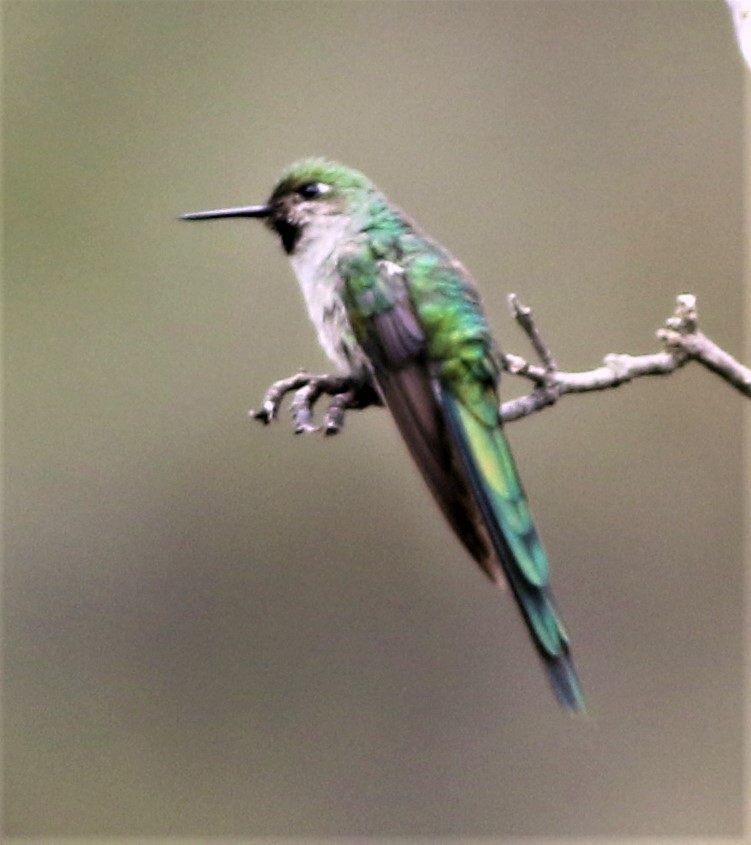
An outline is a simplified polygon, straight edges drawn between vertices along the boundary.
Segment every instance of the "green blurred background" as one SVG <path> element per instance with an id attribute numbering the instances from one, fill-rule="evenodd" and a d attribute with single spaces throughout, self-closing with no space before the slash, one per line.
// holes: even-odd
<path id="1" fill-rule="evenodd" d="M 698 294 L 704 329 L 732 352 L 742 353 L 742 68 L 725 5 L 719 2 L 500 2 L 486 3 L 4 2 L 5 387 L 4 762 L 6 836 L 485 835 L 733 835 L 742 825 L 742 399 L 699 367 L 601 395 L 572 398 L 508 429 L 553 565 L 556 592 L 572 637 L 592 717 L 573 721 L 557 709 L 509 596 L 491 588 L 444 526 L 384 411 L 351 415 L 340 438 L 294 437 L 287 418 L 267 429 L 245 419 L 270 382 L 301 367 L 326 369 L 290 269 L 273 237 L 249 220 L 191 226 L 174 220 L 181 211 L 263 201 L 281 168 L 298 157 L 321 153 L 359 167 L 473 269 L 504 349 L 528 355 L 527 344 L 507 314 L 505 296 L 515 290 L 530 305 L 564 369 L 594 367 L 606 352 L 656 350 L 653 334 L 682 290 Z M 506 397 L 527 387 L 508 378 Z"/>

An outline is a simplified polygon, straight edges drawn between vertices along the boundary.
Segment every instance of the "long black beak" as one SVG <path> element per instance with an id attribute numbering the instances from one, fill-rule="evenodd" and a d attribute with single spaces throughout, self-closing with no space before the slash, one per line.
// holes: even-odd
<path id="1" fill-rule="evenodd" d="M 180 219 L 185 220 L 196 220 L 215 219 L 235 217 L 264 218 L 270 216 L 272 212 L 272 206 L 268 204 L 259 205 L 197 212 L 181 215 Z"/>

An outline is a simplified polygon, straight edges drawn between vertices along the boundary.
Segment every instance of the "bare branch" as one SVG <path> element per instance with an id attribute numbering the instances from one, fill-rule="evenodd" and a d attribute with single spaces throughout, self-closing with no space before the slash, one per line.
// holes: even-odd
<path id="1" fill-rule="evenodd" d="M 513 316 L 529 340 L 540 364 L 531 363 L 517 354 L 502 355 L 502 366 L 508 373 L 528 379 L 535 385 L 530 393 L 501 404 L 500 412 L 503 422 L 510 422 L 530 415 L 554 404 L 565 394 L 607 390 L 645 376 L 666 376 L 695 360 L 718 375 L 745 395 L 751 397 L 751 371 L 699 331 L 695 296 L 688 294 L 678 295 L 674 312 L 655 334 L 663 347 L 661 351 L 640 355 L 613 353 L 606 355 L 601 365 L 591 370 L 578 372 L 559 371 L 551 350 L 537 327 L 530 308 L 520 303 L 516 295 L 510 294 L 509 303 Z M 250 416 L 267 424 L 277 417 L 283 400 L 288 393 L 294 394 L 290 407 L 296 434 L 323 431 L 328 436 L 342 430 L 347 410 L 358 410 L 374 405 L 383 405 L 383 401 L 374 383 L 339 375 L 315 374 L 301 371 L 294 375 L 276 382 L 266 391 L 260 411 L 250 411 Z M 321 427 L 313 423 L 315 405 L 322 395 L 331 397 Z"/>
<path id="2" fill-rule="evenodd" d="M 527 334 L 534 349 L 541 361 L 546 372 L 552 373 L 557 371 L 557 366 L 549 348 L 538 331 L 532 316 L 531 308 L 520 303 L 517 295 L 512 293 L 508 298 L 509 305 L 513 315 L 526 334 Z"/>
<path id="3" fill-rule="evenodd" d="M 663 343 L 664 351 L 637 356 L 613 353 L 606 356 L 601 366 L 589 371 L 577 372 L 566 372 L 555 369 L 554 360 L 532 318 L 531 309 L 521 306 L 514 294 L 508 298 L 513 315 L 528 338 L 543 365 L 533 365 L 518 355 L 503 355 L 503 368 L 510 373 L 527 378 L 537 386 L 530 394 L 506 402 L 501 405 L 501 420 L 508 422 L 524 417 L 553 404 L 564 394 L 597 391 L 613 388 L 643 376 L 669 375 L 692 360 L 697 361 L 727 381 L 745 395 L 751 397 L 751 371 L 718 346 L 699 331 L 695 296 L 688 294 L 678 296 L 674 313 L 657 333 L 657 338 Z"/>

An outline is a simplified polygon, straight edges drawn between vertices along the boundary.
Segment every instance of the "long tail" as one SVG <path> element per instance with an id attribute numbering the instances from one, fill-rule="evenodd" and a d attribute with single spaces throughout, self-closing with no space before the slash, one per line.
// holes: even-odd
<path id="1" fill-rule="evenodd" d="M 547 557 L 533 523 L 518 473 L 504 433 L 499 425 L 491 427 L 481 421 L 446 388 L 442 397 L 447 420 L 453 439 L 470 482 L 498 560 L 520 608 L 534 643 L 544 663 L 554 692 L 561 705 L 573 712 L 585 712 L 585 702 L 570 653 L 569 641 L 550 589 Z"/>

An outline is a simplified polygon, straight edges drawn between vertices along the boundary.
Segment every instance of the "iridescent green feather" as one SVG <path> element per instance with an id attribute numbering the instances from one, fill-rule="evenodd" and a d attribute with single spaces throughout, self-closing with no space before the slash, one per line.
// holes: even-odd
<path id="1" fill-rule="evenodd" d="M 545 659 L 555 692 L 563 704 L 573 711 L 583 712 L 585 708 L 583 695 L 569 655 L 569 641 L 549 590 L 548 562 L 530 515 L 525 496 L 509 447 L 500 425 L 487 426 L 454 395 L 448 386 L 443 394 L 447 414 L 455 434 L 455 439 L 476 490 L 478 500 L 502 563 L 504 573 L 520 605 L 541 656 Z"/>
<path id="2" fill-rule="evenodd" d="M 463 267 L 375 193 L 370 199 L 367 230 L 353 240 L 341 253 L 338 268 L 345 283 L 344 298 L 354 333 L 373 361 L 378 379 L 379 342 L 377 324 L 379 319 L 385 323 L 401 303 L 408 304 L 410 316 L 422 332 L 420 349 L 427 369 L 437 377 L 445 421 L 471 482 L 475 497 L 505 576 L 516 597 L 536 645 L 547 666 L 556 695 L 572 711 L 584 711 L 583 696 L 569 654 L 569 641 L 549 589 L 548 559 L 535 528 L 509 446 L 501 427 L 496 386 L 500 375 L 498 359 L 477 293 Z"/>

